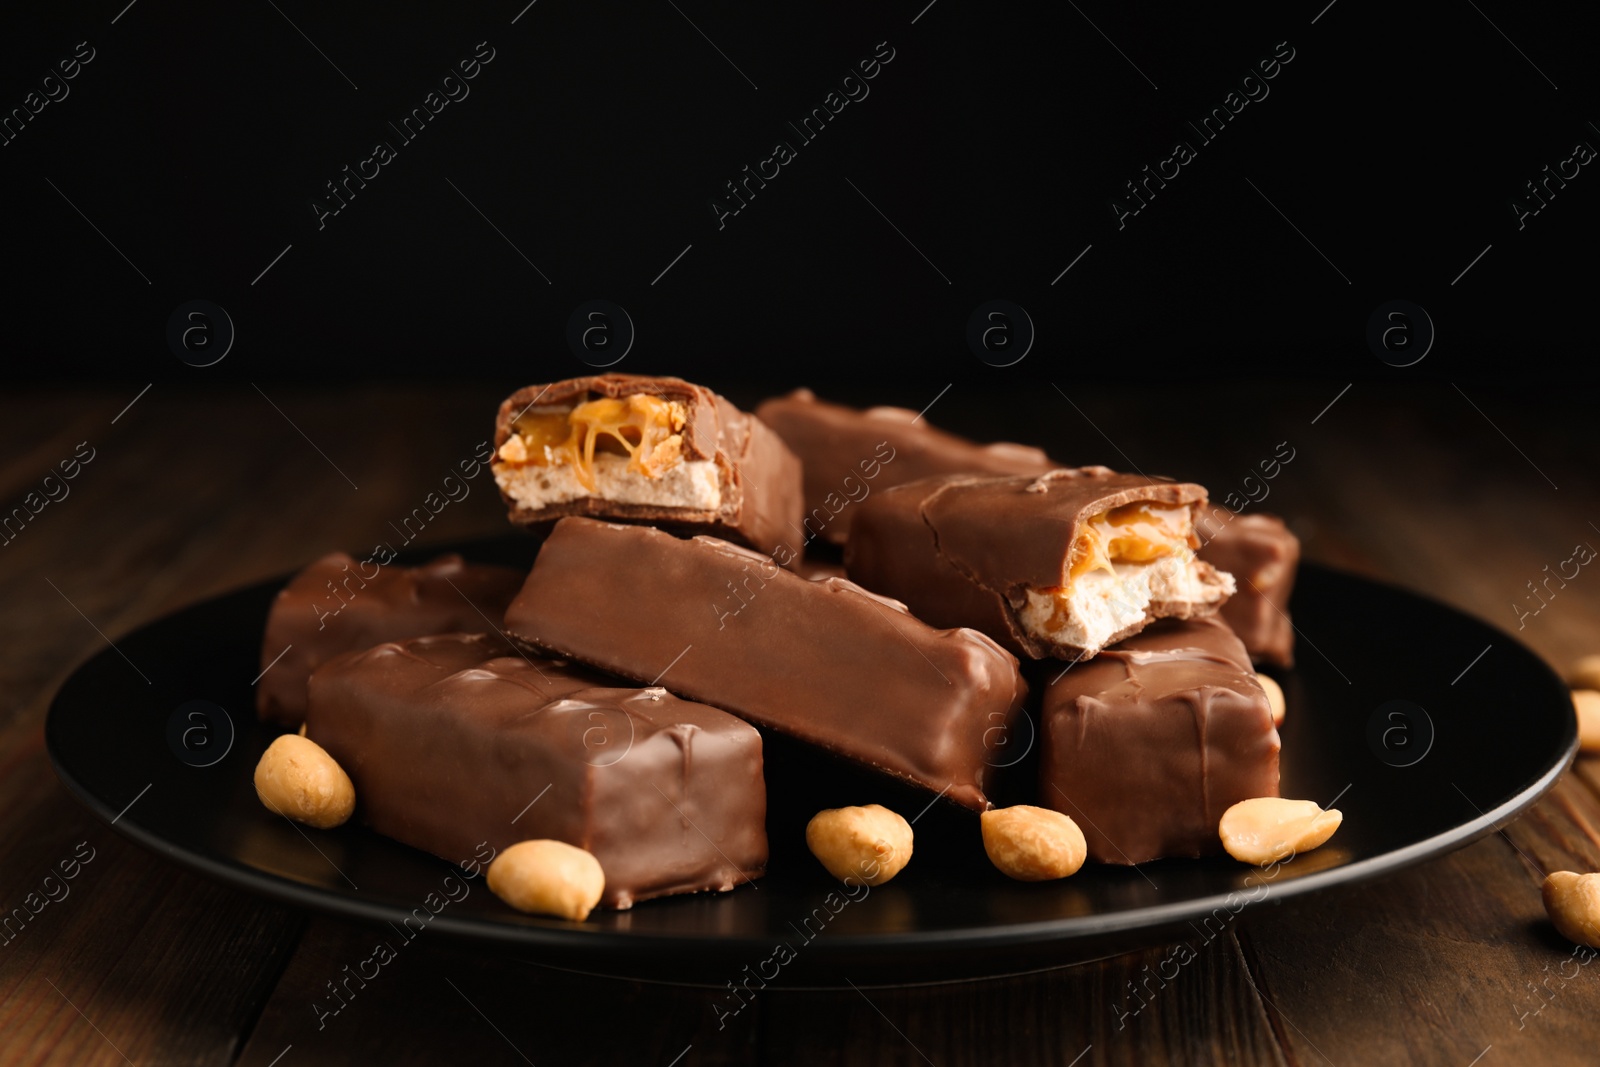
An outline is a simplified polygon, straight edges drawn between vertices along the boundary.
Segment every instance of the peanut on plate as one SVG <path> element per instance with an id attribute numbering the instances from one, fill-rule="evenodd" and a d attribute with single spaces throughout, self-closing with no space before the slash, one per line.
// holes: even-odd
<path id="1" fill-rule="evenodd" d="M 1231 856 L 1244 862 L 1260 865 L 1270 864 L 1318 847 L 1327 841 L 1342 822 L 1342 814 L 1336 809 L 1324 810 L 1314 802 L 1273 797 L 1261 797 L 1242 801 L 1229 808 L 1220 819 L 1219 834 L 1225 849 Z"/>
<path id="2" fill-rule="evenodd" d="M 278 737 L 265 751 L 254 772 L 254 783 L 258 796 L 267 808 L 295 820 L 320 829 L 328 829 L 340 825 L 349 819 L 355 807 L 355 788 L 348 776 L 335 760 L 316 743 L 300 735 L 288 734 Z"/>
<path id="3" fill-rule="evenodd" d="M 498 854 L 488 868 L 487 881 L 491 891 L 510 906 L 526 913 L 551 915 L 576 921 L 583 921 L 598 902 L 604 890 L 605 878 L 598 860 L 586 850 L 560 841 L 543 839 L 518 842 Z"/>
<path id="4" fill-rule="evenodd" d="M 806 840 L 809 849 L 830 873 L 842 880 L 877 886 L 889 881 L 902 870 L 911 857 L 913 845 L 912 827 L 904 818 L 880 804 L 824 810 L 812 818 L 806 827 Z"/>
<path id="5" fill-rule="evenodd" d="M 982 837 L 987 854 L 997 868 L 1011 878 L 1024 881 L 1041 881 L 1063 878 L 1076 872 L 1084 863 L 1087 852 L 1086 840 L 1081 830 L 1069 816 L 1053 810 L 1027 805 L 1016 806 L 985 811 L 980 817 Z"/>

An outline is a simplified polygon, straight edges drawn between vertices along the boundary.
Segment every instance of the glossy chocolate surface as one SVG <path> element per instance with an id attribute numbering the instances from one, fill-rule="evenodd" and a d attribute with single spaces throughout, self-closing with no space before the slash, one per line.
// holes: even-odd
<path id="1" fill-rule="evenodd" d="M 556 525 L 507 617 L 507 633 L 532 646 L 703 701 L 981 810 L 988 805 L 983 786 L 991 770 L 984 737 L 1009 722 L 1027 693 L 1014 657 L 976 630 L 935 630 L 907 613 L 903 605 L 869 593 L 843 578 L 804 579 L 778 568 L 770 559 L 712 537 L 680 540 L 658 530 L 572 518 Z"/>
<path id="2" fill-rule="evenodd" d="M 1278 795 L 1280 742 L 1265 695 L 1257 681 L 1241 641 L 1217 618 L 1185 621 L 1164 620 L 1062 674 L 1043 694 L 1039 803 L 1070 815 L 1084 832 L 1092 860 L 1131 865 L 1167 856 L 1204 856 L 1222 851 L 1217 827 L 1226 808 L 1246 798 Z"/>
<path id="3" fill-rule="evenodd" d="M 372 557 L 361 561 L 341 552 L 325 556 L 298 573 L 272 601 L 262 645 L 256 707 L 261 719 L 295 728 L 305 719 L 307 679 L 318 666 L 342 653 L 367 648 L 380 642 L 453 631 L 486 631 L 501 624 L 505 608 L 520 587 L 524 574 L 511 568 L 465 563 L 459 555 L 445 554 L 417 568 L 381 564 Z"/>
<path id="4" fill-rule="evenodd" d="M 839 546 L 846 542 L 856 504 L 873 493 L 926 477 L 950 473 L 1039 474 L 1059 466 L 1039 449 L 1007 442 L 981 445 L 933 427 L 918 412 L 896 407 L 878 407 L 862 410 L 818 400 L 809 389 L 800 389 L 786 396 L 767 399 L 756 408 L 757 417 L 776 431 L 800 458 L 804 469 L 804 526 L 806 541 L 817 539 Z"/>
<path id="5" fill-rule="evenodd" d="M 628 688 L 568 662 L 525 656 L 495 636 L 451 634 L 387 643 L 328 662 L 312 677 L 306 735 L 337 759 L 355 784 L 359 816 L 379 832 L 459 864 L 480 854 L 481 843 L 497 851 L 524 839 L 554 838 L 586 849 L 595 855 L 607 877 L 602 904 L 620 909 L 650 897 L 705 890 L 728 890 L 763 873 L 767 858 L 762 747 L 757 731 L 729 714 L 653 689 Z"/>
<path id="6" fill-rule="evenodd" d="M 1222 619 L 1238 634 L 1254 662 L 1282 668 L 1292 667 L 1295 634 L 1288 608 L 1301 553 L 1299 540 L 1277 516 L 1265 514 L 1236 514 L 1223 508 L 1208 508 L 1198 530 L 1204 543 L 1197 554 L 1219 570 L 1234 574 L 1238 589 L 1221 610 Z"/>

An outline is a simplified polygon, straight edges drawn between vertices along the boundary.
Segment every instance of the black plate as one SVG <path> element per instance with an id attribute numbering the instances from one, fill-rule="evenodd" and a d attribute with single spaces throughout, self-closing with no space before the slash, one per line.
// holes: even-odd
<path id="1" fill-rule="evenodd" d="M 728 894 L 664 899 L 576 924 L 517 914 L 444 862 L 351 824 L 329 833 L 302 828 L 266 811 L 254 796 L 251 771 L 275 732 L 256 723 L 252 692 L 265 613 L 279 582 L 266 583 L 192 606 L 127 636 L 77 669 L 55 697 L 47 723 L 48 749 L 61 778 L 95 813 L 134 841 L 208 875 L 289 903 L 376 923 L 389 923 L 471 937 L 541 964 L 601 974 L 724 985 L 764 979 L 785 985 L 913 982 L 1014 973 L 1075 962 L 1174 936 L 1212 936 L 1245 906 L 1382 875 L 1466 844 L 1515 817 L 1556 780 L 1577 748 L 1574 714 L 1564 685 L 1535 655 L 1500 630 L 1415 594 L 1315 566 L 1305 566 L 1292 605 L 1300 637 L 1298 667 L 1283 676 L 1290 708 L 1283 734 L 1282 794 L 1341 808 L 1345 823 L 1329 844 L 1267 873 L 1228 860 L 1155 862 L 1133 869 L 1090 866 L 1064 882 L 1011 883 L 984 861 L 973 815 L 940 801 L 917 821 L 917 857 L 894 882 L 849 900 L 805 850 L 801 828 L 817 804 L 882 800 L 911 817 L 926 802 L 769 738 L 772 860 L 768 877 Z M 508 539 L 460 546 L 468 558 L 528 563 L 530 542 Z M 225 708 L 227 722 L 190 716 L 182 706 L 197 699 Z M 236 734 L 218 762 L 201 768 L 194 750 L 222 752 L 229 723 Z M 1030 722 L 1017 730 L 1014 752 L 1028 749 Z"/>

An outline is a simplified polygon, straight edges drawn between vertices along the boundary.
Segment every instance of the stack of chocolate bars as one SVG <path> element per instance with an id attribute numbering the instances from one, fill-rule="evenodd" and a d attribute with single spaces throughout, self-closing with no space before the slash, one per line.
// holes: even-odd
<path id="1" fill-rule="evenodd" d="M 302 729 L 349 773 L 362 818 L 375 830 L 454 862 L 530 838 L 553 838 L 591 851 L 605 872 L 604 906 L 623 908 L 658 895 L 730 889 L 764 873 L 768 863 L 762 730 L 775 731 L 978 812 L 988 808 L 995 783 L 990 739 L 1028 708 L 1042 726 L 1034 803 L 1066 813 L 1083 827 L 1091 859 L 1117 864 L 1218 852 L 1217 820 L 1236 801 L 1277 794 L 1279 739 L 1254 664 L 1289 667 L 1293 633 L 1286 612 L 1299 546 L 1280 520 L 1211 508 L 1203 486 L 1063 464 L 1028 446 L 965 442 L 901 408 L 847 409 L 801 391 L 744 412 L 708 389 L 673 378 L 607 374 L 524 388 L 500 405 L 492 469 L 513 523 L 544 535 L 530 574 L 443 557 L 417 569 L 335 555 L 310 566 L 279 595 L 268 618 L 257 707 L 264 720 Z"/>

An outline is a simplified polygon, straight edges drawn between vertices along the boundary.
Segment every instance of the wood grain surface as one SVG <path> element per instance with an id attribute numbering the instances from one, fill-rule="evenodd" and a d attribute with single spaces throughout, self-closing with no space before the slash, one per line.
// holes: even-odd
<path id="1" fill-rule="evenodd" d="M 371 544 L 484 438 L 507 382 L 475 387 L 310 391 L 271 386 L 194 391 L 159 385 L 147 395 L 41 392 L 0 397 L 0 502 L 10 509 L 85 440 L 96 452 L 69 486 L 0 550 L 0 597 L 6 625 L 0 660 L 0 909 L 20 907 L 66 859 L 93 854 L 32 919 L 0 936 L 0 1064 L 250 1065 L 467 1063 L 778 1064 L 1405 1064 L 1593 1063 L 1600 1038 L 1600 963 L 1580 963 L 1544 917 L 1537 886 L 1548 870 L 1600 868 L 1600 761 L 1582 760 L 1533 810 L 1502 831 L 1448 856 L 1384 880 L 1252 909 L 1133 1013 L 1125 993 L 1163 959 L 1165 946 L 1027 977 L 923 987 L 802 993 L 772 988 L 723 1026 L 711 1008 L 715 992 L 558 973 L 443 939 L 419 944 L 332 1017 L 314 1010 L 328 976 L 370 952 L 371 929 L 266 902 L 183 870 L 126 842 L 70 799 L 46 760 L 41 729 L 50 697 L 72 668 L 122 634 L 182 606 L 294 568 L 332 548 Z M 1582 417 L 1549 397 L 1313 382 L 1205 388 L 1206 419 L 1195 421 L 1196 386 L 944 396 L 928 417 L 956 431 L 1040 443 L 1061 459 L 1193 477 L 1221 498 L 1287 439 L 1296 451 L 1260 507 L 1289 517 L 1311 558 L 1426 592 L 1514 632 L 1525 584 L 1599 534 L 1594 448 L 1577 433 Z M 1600 578 L 1583 573 L 1517 634 L 1559 669 L 1600 645 Z M 425 536 L 435 543 L 503 530 L 499 501 L 480 482 L 468 499 L 443 511 Z M 942 382 L 899 395 L 842 397 L 921 408 Z M 763 392 L 728 389 L 743 404 Z"/>

